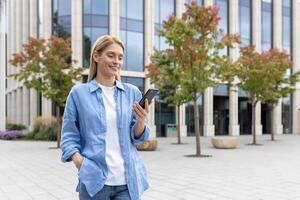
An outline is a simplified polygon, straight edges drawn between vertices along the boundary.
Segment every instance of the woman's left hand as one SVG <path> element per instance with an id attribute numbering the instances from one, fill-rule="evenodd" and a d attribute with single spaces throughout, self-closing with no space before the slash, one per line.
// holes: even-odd
<path id="1" fill-rule="evenodd" d="M 136 117 L 138 122 L 145 122 L 147 116 L 149 112 L 149 106 L 151 103 L 151 101 L 149 105 L 148 99 L 146 99 L 145 102 L 145 108 L 141 107 L 138 102 L 134 102 L 133 107 L 133 109 L 132 110 Z"/>

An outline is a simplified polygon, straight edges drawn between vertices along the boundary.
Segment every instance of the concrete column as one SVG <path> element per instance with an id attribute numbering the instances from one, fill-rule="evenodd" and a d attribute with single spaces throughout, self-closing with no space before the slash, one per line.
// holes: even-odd
<path id="1" fill-rule="evenodd" d="M 29 11 L 30 9 L 29 15 L 29 19 L 30 23 L 29 24 L 29 34 L 30 36 L 35 38 L 37 37 L 38 29 L 37 23 L 38 11 L 38 7 L 37 0 L 29 0 L 30 2 Z M 35 89 L 30 89 L 29 94 L 29 117 L 29 125 L 30 123 L 29 129 L 32 130 L 33 125 L 33 121 L 37 116 L 37 106 L 38 108 L 37 101 L 37 93 Z"/>
<path id="2" fill-rule="evenodd" d="M 109 0 L 109 34 L 114 36 L 119 37 L 120 25 L 120 11 L 119 7 L 120 5 L 119 0 Z M 145 5 L 146 7 L 146 3 L 145 1 Z M 145 16 L 146 18 L 146 14 L 145 12 Z M 145 11 L 146 13 L 146 10 Z"/>
<path id="3" fill-rule="evenodd" d="M 7 92 L 7 114 L 6 123 L 11 123 L 12 118 L 11 114 L 12 104 L 12 95 L 10 91 L 8 94 Z"/>
<path id="4" fill-rule="evenodd" d="M 293 43 L 292 47 L 293 57 L 293 73 L 300 71 L 300 38 L 299 34 L 300 30 L 300 16 L 299 12 L 300 6 L 300 1 L 298 0 L 293 0 L 292 3 L 292 25 L 293 29 L 292 39 Z M 300 132 L 299 124 L 300 118 L 300 82 L 298 82 L 296 86 L 296 90 L 293 92 L 292 99 L 292 133 L 295 134 L 299 134 Z"/>
<path id="5" fill-rule="evenodd" d="M 213 0 L 204 0 L 204 5 L 205 7 L 213 5 Z"/>
<path id="6" fill-rule="evenodd" d="M 37 11 L 38 7 L 37 0 L 28 0 L 30 1 L 29 4 L 30 2 L 29 11 L 30 9 L 29 16 L 30 20 L 28 21 L 30 21 L 29 26 L 30 24 L 29 29 L 29 35 L 36 38 L 37 37 L 38 27 L 37 25 L 38 10 Z"/>
<path id="7" fill-rule="evenodd" d="M 252 35 L 253 43 L 256 47 L 257 51 L 261 51 L 261 1 L 252 1 Z M 256 134 L 258 135 L 262 135 L 261 115 L 261 103 L 259 102 L 256 107 L 256 120 L 255 124 L 256 128 Z"/>
<path id="8" fill-rule="evenodd" d="M 12 118 L 11 123 L 17 123 L 16 108 L 16 98 L 17 100 L 16 90 L 13 90 L 12 93 L 12 109 L 11 107 Z"/>
<path id="9" fill-rule="evenodd" d="M 22 124 L 23 118 L 23 110 L 22 106 L 23 98 L 23 92 L 21 87 L 19 88 L 17 88 L 16 93 L 16 116 L 17 122 L 18 124 Z"/>
<path id="10" fill-rule="evenodd" d="M 71 2 L 72 10 L 71 16 L 72 20 L 72 38 L 71 36 L 72 42 L 72 46 L 71 44 L 72 50 L 72 55 L 73 59 L 77 61 L 76 65 L 77 67 L 81 67 L 83 66 L 82 62 L 83 58 L 82 59 L 83 51 L 83 27 L 82 18 L 83 14 L 82 9 L 83 5 L 82 4 L 82 0 L 74 0 Z"/>
<path id="11" fill-rule="evenodd" d="M 49 39 L 51 37 L 52 33 L 52 1 L 50 0 L 44 0 L 43 3 L 43 24 L 43 35 L 45 39 Z M 52 102 L 44 97 L 42 97 L 42 116 L 52 116 Z"/>
<path id="12" fill-rule="evenodd" d="M 0 131 L 3 130 L 5 130 L 6 118 L 5 112 L 6 106 L 6 96 L 5 94 L 6 90 L 5 83 L 6 71 L 5 73 L 6 61 L 5 57 L 6 55 L 6 41 L 5 37 L 6 33 L 5 31 L 3 32 L 0 31 Z M 3 22 L 6 18 L 6 3 L 5 1 L 1 3 L 4 4 L 2 8 L 0 6 L 0 12 L 3 14 L 0 14 L 0 25 L 1 27 Z"/>
<path id="13" fill-rule="evenodd" d="M 180 113 L 179 130 L 180 128 L 181 137 L 185 137 L 187 136 L 187 132 L 186 119 L 186 114 L 185 109 L 186 105 L 184 104 L 179 107 Z M 185 8 L 184 3 L 186 2 L 183 0 L 177 0 L 176 3 L 175 11 L 176 15 L 176 18 L 181 18 L 183 11 L 184 13 Z M 178 117 L 177 106 L 176 109 L 176 122 L 178 125 Z"/>
<path id="14" fill-rule="evenodd" d="M 204 136 L 214 136 L 215 134 L 215 127 L 213 123 L 213 88 L 210 87 L 205 90 L 204 97 L 204 132 Z"/>
<path id="15" fill-rule="evenodd" d="M 145 13 L 144 18 L 145 26 L 145 30 L 144 35 L 145 41 L 144 46 L 145 44 L 144 50 L 145 50 L 144 54 L 145 60 L 145 64 L 148 64 L 150 61 L 150 56 L 153 51 L 153 47 L 154 43 L 153 44 L 154 38 L 154 14 L 153 16 L 154 10 L 154 1 L 150 0 L 145 0 L 144 2 L 145 10 L 144 8 Z M 150 109 L 147 121 L 151 131 L 150 136 L 150 137 L 155 138 L 156 136 L 155 114 L 155 104 L 153 103 L 150 107 Z M 154 87 L 154 85 L 150 83 L 150 79 L 146 77 L 145 82 L 145 90 L 149 89 Z"/>
<path id="16" fill-rule="evenodd" d="M 17 4 L 18 4 L 16 0 L 11 0 L 11 6 L 12 16 L 11 14 L 12 20 L 12 31 L 11 29 L 12 36 L 11 40 L 12 50 L 9 59 L 13 58 L 12 57 L 12 54 L 17 52 L 18 51 L 17 46 L 17 28 L 16 30 L 17 24 L 17 17 L 18 19 L 17 12 Z M 11 87 L 13 91 L 16 87 L 16 82 L 12 77 L 11 82 Z M 16 73 L 16 68 L 12 66 L 11 69 L 11 73 Z M 15 104 L 14 106 L 16 106 Z M 15 118 L 14 120 L 16 120 Z M 15 117 L 15 114 L 14 115 Z"/>
<path id="17" fill-rule="evenodd" d="M 29 32 L 29 0 L 23 0 L 23 8 L 22 6 L 23 12 L 22 11 L 23 17 L 23 21 L 22 26 L 23 24 L 22 33 L 23 31 L 22 39 L 22 43 L 24 44 L 28 42 Z M 23 113 L 22 120 L 22 124 L 26 125 L 28 128 L 29 124 L 29 111 L 30 107 L 29 96 L 29 89 L 27 89 L 24 85 L 23 88 L 23 100 L 22 105 Z"/>
<path id="18" fill-rule="evenodd" d="M 273 44 L 274 48 L 281 49 L 282 45 L 282 6 L 281 1 L 273 1 Z M 282 116 L 282 99 L 279 100 L 272 113 L 271 111 L 271 131 L 275 134 L 281 134 L 283 133 Z"/>
<path id="19" fill-rule="evenodd" d="M 203 123 L 204 129 L 203 128 L 204 133 L 204 136 L 214 136 L 215 134 L 215 128 L 213 122 L 213 88 L 207 88 L 205 92 L 204 93 L 204 103 L 203 101 L 204 109 L 204 125 Z M 213 5 L 213 0 L 204 0 L 204 5 L 205 7 Z"/>
<path id="20" fill-rule="evenodd" d="M 175 10 L 176 18 L 181 18 L 182 13 L 185 11 L 185 7 L 184 5 L 185 1 L 183 0 L 176 0 L 176 5 Z"/>
<path id="21" fill-rule="evenodd" d="M 238 88 L 236 87 L 231 87 L 233 88 L 229 88 L 229 116 L 230 114 L 229 121 L 229 135 L 236 136 L 240 134 L 240 128 L 238 122 Z M 234 34 L 238 32 L 238 23 L 239 25 L 238 18 L 238 0 L 230 0 L 229 3 L 230 12 L 229 13 L 229 32 L 230 34 Z M 238 46 L 234 48 L 229 49 L 229 53 L 230 57 L 233 61 L 236 61 L 238 57 Z"/>

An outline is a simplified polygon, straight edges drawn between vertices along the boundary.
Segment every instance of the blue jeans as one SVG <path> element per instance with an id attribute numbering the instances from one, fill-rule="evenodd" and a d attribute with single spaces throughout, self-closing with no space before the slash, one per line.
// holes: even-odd
<path id="1" fill-rule="evenodd" d="M 80 186 L 79 197 L 80 200 L 131 200 L 127 186 L 127 185 L 116 186 L 112 186 L 104 185 L 104 186 L 94 197 L 90 197 L 86 190 L 86 187 L 81 182 Z"/>

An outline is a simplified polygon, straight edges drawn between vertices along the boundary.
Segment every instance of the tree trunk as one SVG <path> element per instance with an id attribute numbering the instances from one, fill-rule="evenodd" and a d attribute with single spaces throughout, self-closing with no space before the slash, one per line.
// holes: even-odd
<path id="1" fill-rule="evenodd" d="M 180 125 L 180 105 L 177 105 L 177 134 L 178 144 L 181 144 L 181 140 Z"/>
<path id="2" fill-rule="evenodd" d="M 200 138 L 200 134 L 199 121 L 199 111 L 197 103 L 197 99 L 195 99 L 193 100 L 194 106 L 194 120 L 195 128 L 196 144 L 196 156 L 199 157 L 201 156 Z"/>
<path id="3" fill-rule="evenodd" d="M 61 134 L 61 125 L 60 112 L 60 108 L 57 104 L 56 106 L 56 111 L 57 127 L 57 148 L 60 148 Z"/>
<path id="4" fill-rule="evenodd" d="M 256 105 L 256 101 L 254 100 L 253 99 L 252 106 L 252 132 L 253 140 L 252 144 L 256 144 L 256 108 L 255 110 Z"/>

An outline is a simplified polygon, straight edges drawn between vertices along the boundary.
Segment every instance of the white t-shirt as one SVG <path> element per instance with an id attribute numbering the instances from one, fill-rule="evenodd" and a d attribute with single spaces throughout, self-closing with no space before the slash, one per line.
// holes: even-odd
<path id="1" fill-rule="evenodd" d="M 117 120 L 116 103 L 114 99 L 114 93 L 115 87 L 110 87 L 104 86 L 99 84 L 102 89 L 102 95 L 106 113 L 107 130 L 106 135 L 106 161 L 108 168 L 108 175 L 107 180 L 105 184 L 114 186 L 119 185 L 126 185 L 125 174 L 124 161 L 121 152 L 117 124 Z"/>

